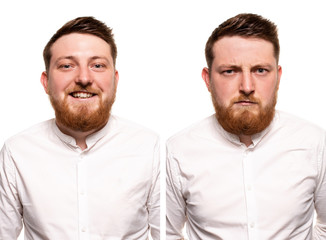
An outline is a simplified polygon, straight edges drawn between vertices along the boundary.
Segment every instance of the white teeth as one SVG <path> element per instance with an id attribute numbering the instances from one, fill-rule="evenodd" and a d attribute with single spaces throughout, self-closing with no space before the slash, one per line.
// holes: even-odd
<path id="1" fill-rule="evenodd" d="M 72 96 L 75 98 L 89 98 L 93 96 L 93 94 L 92 93 L 80 92 L 75 92 L 77 93 L 73 93 Z"/>

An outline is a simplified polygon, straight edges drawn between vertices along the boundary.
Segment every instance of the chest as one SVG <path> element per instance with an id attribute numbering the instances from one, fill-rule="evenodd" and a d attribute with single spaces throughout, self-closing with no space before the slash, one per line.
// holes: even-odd
<path id="1" fill-rule="evenodd" d="M 71 232 L 78 232 L 77 229 L 88 229 L 93 232 L 108 234 L 112 232 L 128 229 L 140 229 L 147 226 L 147 201 L 152 182 L 152 154 L 127 154 L 107 151 L 107 153 L 79 153 L 68 151 L 57 152 L 53 155 L 40 151 L 32 157 L 30 153 L 27 163 L 22 155 L 15 155 L 17 164 L 17 184 L 24 211 L 24 221 L 34 225 L 41 229 L 46 229 L 50 232 L 56 229 L 69 229 L 64 226 L 70 226 Z"/>
<path id="2" fill-rule="evenodd" d="M 187 213 L 194 221 L 202 222 L 204 226 L 220 226 L 235 225 L 245 227 L 252 223 L 258 223 L 261 227 L 266 229 L 277 224 L 284 226 L 296 225 L 305 220 L 305 216 L 312 214 L 316 179 L 315 153 L 310 149 L 304 148 L 291 148 L 284 149 L 280 147 L 272 151 L 249 149 L 238 151 L 217 151 L 211 150 L 201 154 L 197 159 L 191 156 L 187 156 L 188 162 L 181 161 L 183 192 L 187 205 Z"/>

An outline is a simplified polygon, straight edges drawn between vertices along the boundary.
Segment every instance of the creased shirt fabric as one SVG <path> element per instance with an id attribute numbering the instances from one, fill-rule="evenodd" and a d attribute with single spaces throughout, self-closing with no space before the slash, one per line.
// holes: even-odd
<path id="1" fill-rule="evenodd" d="M 83 152 L 77 145 L 73 138 L 62 133 L 57 127 L 54 119 L 39 124 L 13 137 L 6 141 L 0 155 L 0 240 L 16 240 L 22 228 L 23 221 L 25 232 L 25 240 L 93 240 L 148 239 L 149 228 L 153 239 L 159 239 L 159 143 L 158 136 L 149 130 L 112 115 L 105 127 L 87 138 L 87 148 Z"/>
<path id="2" fill-rule="evenodd" d="M 241 143 L 238 137 L 225 131 L 213 115 L 173 136 L 167 142 L 167 240 L 183 239 L 182 231 L 185 223 L 188 237 L 192 240 L 220 240 L 326 240 L 326 138 L 325 131 L 314 125 L 285 113 L 277 111 L 273 120 L 269 127 L 262 132 L 252 137 L 253 143 L 248 147 Z M 317 221 L 313 227 L 314 209 L 317 214 Z"/>

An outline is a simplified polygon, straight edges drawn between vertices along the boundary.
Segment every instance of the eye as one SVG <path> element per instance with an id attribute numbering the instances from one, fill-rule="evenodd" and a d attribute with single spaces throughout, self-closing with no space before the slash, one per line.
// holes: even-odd
<path id="1" fill-rule="evenodd" d="M 63 64 L 59 66 L 59 68 L 66 69 L 68 69 L 72 67 L 70 64 Z"/>
<path id="2" fill-rule="evenodd" d="M 268 69 L 264 68 L 257 68 L 255 71 L 256 73 L 260 75 L 264 75 L 268 73 L 269 72 Z"/>
<path id="3" fill-rule="evenodd" d="M 235 73 L 236 72 L 232 69 L 229 69 L 222 71 L 222 74 L 225 75 L 231 75 Z"/>
<path id="4" fill-rule="evenodd" d="M 104 66 L 101 64 L 95 64 L 94 67 L 97 68 L 102 68 Z"/>
<path id="5" fill-rule="evenodd" d="M 101 71 L 105 70 L 106 66 L 105 64 L 101 63 L 95 63 L 91 65 L 91 69 L 92 68 L 97 71 Z"/>
<path id="6" fill-rule="evenodd" d="M 62 71 L 69 71 L 73 69 L 74 69 L 75 65 L 72 63 L 59 63 L 58 65 L 58 69 Z"/>

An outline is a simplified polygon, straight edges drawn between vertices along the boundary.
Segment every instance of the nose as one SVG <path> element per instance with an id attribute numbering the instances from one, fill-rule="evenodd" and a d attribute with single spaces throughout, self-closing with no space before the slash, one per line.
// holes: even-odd
<path id="1" fill-rule="evenodd" d="M 90 69 L 86 66 L 84 67 L 80 66 L 79 69 L 78 74 L 75 81 L 77 82 L 75 83 L 82 85 L 82 86 L 86 86 L 92 83 L 93 81 L 91 76 Z"/>
<path id="2" fill-rule="evenodd" d="M 255 92 L 255 86 L 254 81 L 252 77 L 250 72 L 246 73 L 244 71 L 241 77 L 240 88 L 239 87 L 240 92 L 248 96 L 249 95 Z"/>

